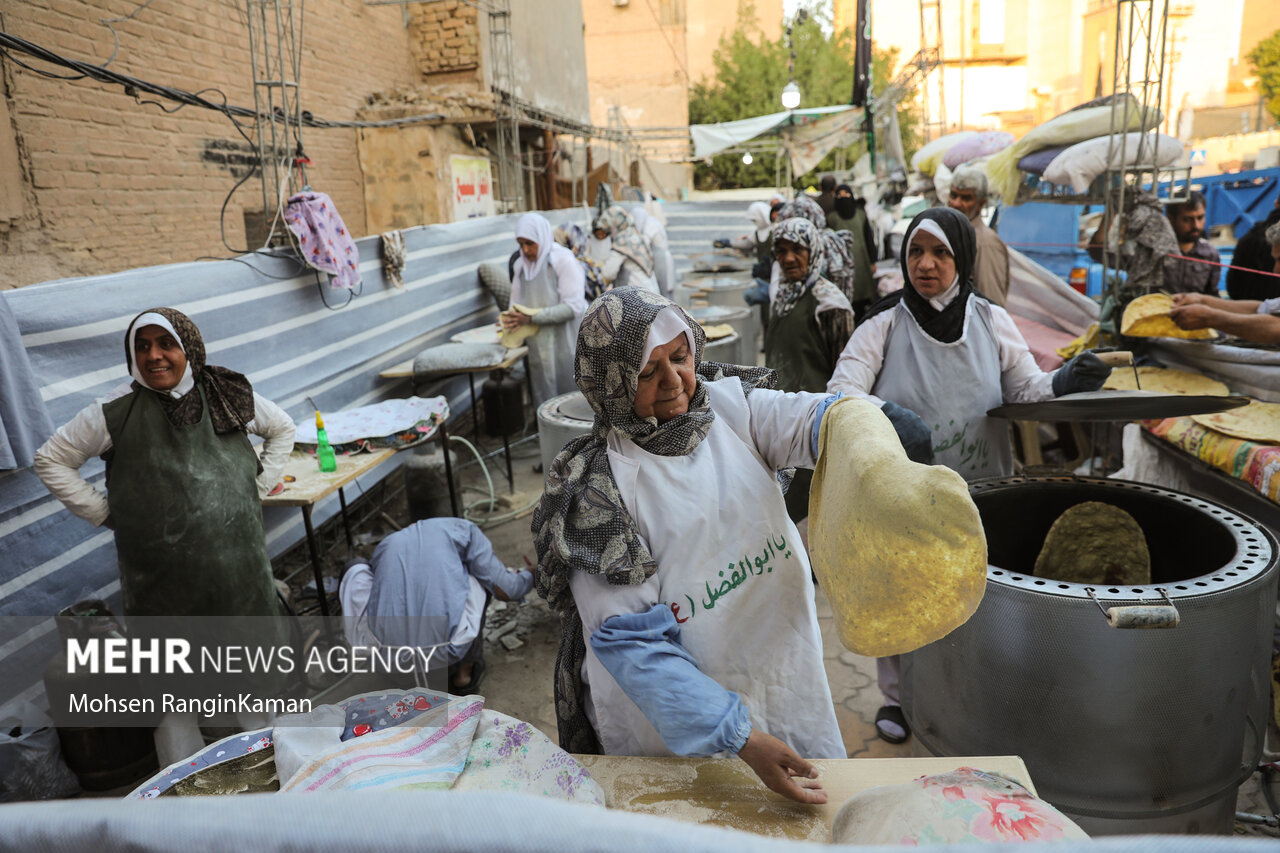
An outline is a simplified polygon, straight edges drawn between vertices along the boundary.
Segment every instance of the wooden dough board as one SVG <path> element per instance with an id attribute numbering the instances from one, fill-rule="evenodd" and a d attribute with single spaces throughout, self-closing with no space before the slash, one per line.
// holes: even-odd
<path id="1" fill-rule="evenodd" d="M 1002 773 L 1035 792 L 1023 760 L 1016 756 L 950 758 L 924 757 L 876 759 L 815 759 L 829 803 L 812 807 L 792 802 L 766 789 L 745 763 L 735 759 L 574 755 L 605 790 L 607 807 L 783 838 L 829 843 L 831 824 L 840 806 L 855 794 L 875 786 L 905 783 L 922 776 L 968 767 Z"/>

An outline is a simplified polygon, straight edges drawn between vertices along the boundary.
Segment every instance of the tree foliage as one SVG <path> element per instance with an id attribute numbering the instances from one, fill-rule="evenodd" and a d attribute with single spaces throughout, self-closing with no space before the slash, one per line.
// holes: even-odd
<path id="1" fill-rule="evenodd" d="M 1265 39 L 1259 42 L 1247 56 L 1248 60 L 1259 77 L 1260 87 L 1266 108 L 1276 120 L 1280 123 L 1280 29 Z"/>
<path id="2" fill-rule="evenodd" d="M 691 124 L 726 122 L 781 111 L 780 93 L 789 80 L 786 26 L 777 40 L 766 40 L 758 25 L 753 4 L 748 0 L 740 4 L 738 27 L 722 39 L 713 56 L 714 79 L 695 82 L 690 92 L 689 115 Z M 793 76 L 802 93 L 801 108 L 848 104 L 853 90 L 854 37 L 848 29 L 830 34 L 830 19 L 822 9 L 805 9 L 785 23 L 791 26 L 795 55 Z M 743 164 L 740 154 L 717 154 L 709 165 L 700 162 L 695 169 L 695 184 L 701 189 L 712 189 L 774 185 L 776 158 L 771 152 L 756 156 L 752 165 Z M 888 82 L 897 56 L 896 49 L 883 51 L 873 48 L 872 63 L 873 92 L 880 92 Z M 914 149 L 914 115 L 904 110 L 899 115 L 906 150 Z M 843 151 L 849 165 L 866 150 L 861 141 Z M 813 172 L 829 171 L 835 168 L 837 153 L 832 151 Z M 812 173 L 795 178 L 801 186 L 817 181 Z M 909 103 L 914 97 L 913 91 L 903 100 Z"/>

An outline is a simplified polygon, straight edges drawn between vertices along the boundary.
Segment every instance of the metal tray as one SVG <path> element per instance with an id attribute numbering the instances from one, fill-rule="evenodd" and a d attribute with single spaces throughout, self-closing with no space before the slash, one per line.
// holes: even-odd
<path id="1" fill-rule="evenodd" d="M 1251 401 L 1246 396 L 1183 395 L 1144 391 L 1117 391 L 1077 392 L 1041 402 L 1007 404 L 988 410 L 988 416 L 1019 420 L 1053 422 L 1093 422 L 1147 420 L 1198 414 L 1210 414 L 1244 406 Z"/>

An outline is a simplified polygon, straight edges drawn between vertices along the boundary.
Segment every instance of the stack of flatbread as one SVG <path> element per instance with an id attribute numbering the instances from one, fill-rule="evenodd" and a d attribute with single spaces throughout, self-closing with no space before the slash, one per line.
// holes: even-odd
<path id="1" fill-rule="evenodd" d="M 732 326 L 728 324 L 704 324 L 703 328 L 707 341 L 713 341 L 718 340 L 729 336 L 733 334 L 734 330 Z"/>
<path id="2" fill-rule="evenodd" d="M 1137 371 L 1140 390 L 1157 392 L 1169 394 L 1221 396 L 1227 396 L 1231 393 L 1226 385 L 1201 374 L 1175 369 L 1155 367 L 1138 367 Z M 1103 390 L 1138 390 L 1133 368 L 1114 368 L 1103 386 Z"/>
<path id="3" fill-rule="evenodd" d="M 1153 293 L 1136 298 L 1126 307 L 1122 317 L 1120 331 L 1122 335 L 1132 337 L 1161 337 L 1206 340 L 1217 338 L 1217 334 L 1213 329 L 1184 330 L 1178 327 L 1169 316 L 1174 307 L 1173 299 L 1165 293 Z"/>
<path id="4" fill-rule="evenodd" d="M 1246 406 L 1218 413 L 1192 416 L 1193 421 L 1209 428 L 1233 437 L 1264 443 L 1280 444 L 1280 404 L 1262 402 L 1254 400 Z"/>

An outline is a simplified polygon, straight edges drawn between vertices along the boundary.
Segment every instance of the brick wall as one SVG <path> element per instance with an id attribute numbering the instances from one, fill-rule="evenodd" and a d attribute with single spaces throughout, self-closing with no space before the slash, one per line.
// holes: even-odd
<path id="1" fill-rule="evenodd" d="M 52 80 L 0 59 L 9 118 L 0 134 L 12 134 L 24 185 L 19 209 L 0 211 L 0 287 L 14 287 L 59 277 L 108 273 L 133 267 L 229 255 L 220 235 L 219 210 L 233 185 L 246 174 L 252 150 L 225 115 L 190 106 L 168 114 L 113 87 L 86 80 Z M 358 119 L 371 94 L 396 87 L 412 88 L 419 82 L 412 27 L 406 28 L 399 6 L 365 6 L 363 0 L 328 0 L 305 4 L 301 79 L 303 108 L 332 121 Z M 253 107 L 247 27 L 243 0 L 166 0 L 141 10 L 132 19 L 115 24 L 121 44 L 111 70 L 192 91 L 216 86 L 232 104 Z M 112 33 L 97 19 L 127 15 L 139 8 L 135 0 L 25 0 L 1 5 L 0 29 L 72 58 L 100 64 L 111 55 Z M 368 233 L 355 129 L 303 129 L 303 143 L 311 161 L 309 183 L 330 195 L 354 235 Z M 233 250 L 246 248 L 242 212 L 262 208 L 261 184 L 255 176 L 244 183 L 226 205 L 225 236 Z"/>
<path id="2" fill-rule="evenodd" d="M 442 0 L 442 2 L 416 4 L 411 10 L 410 29 L 414 59 L 421 74 L 425 77 L 436 74 L 477 69 L 480 63 L 479 30 L 477 24 L 477 9 L 456 0 Z"/>

